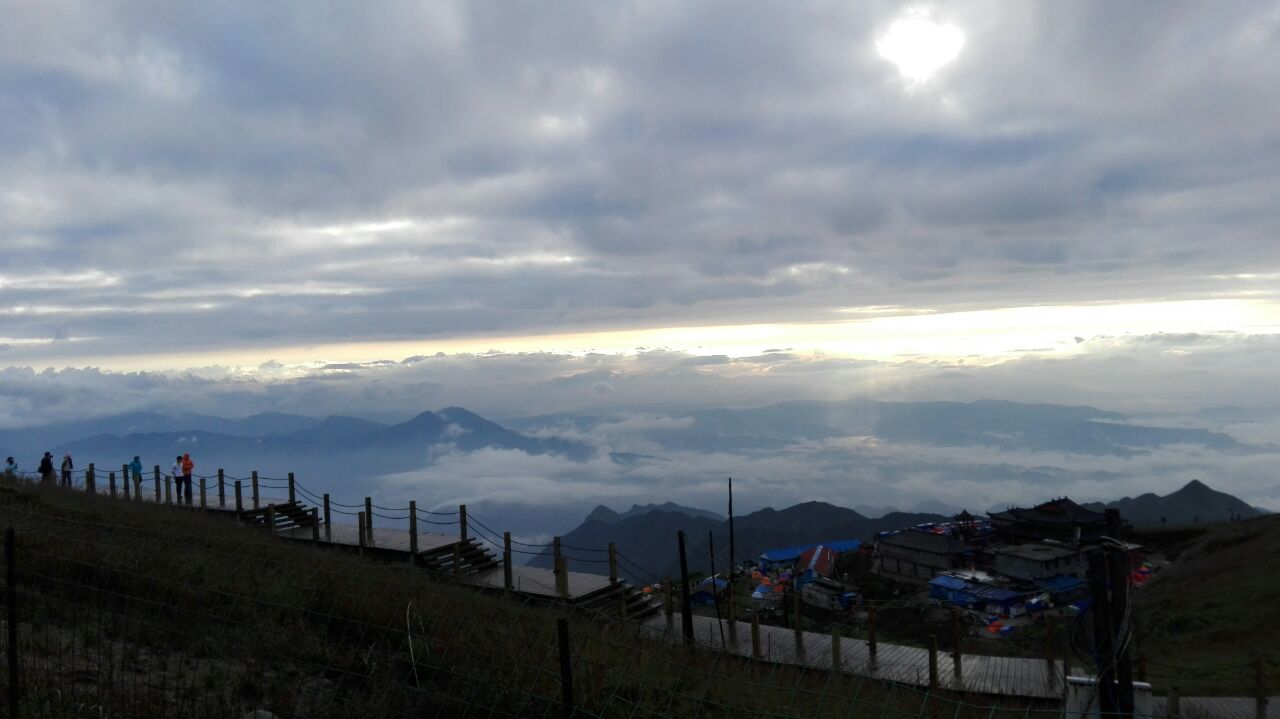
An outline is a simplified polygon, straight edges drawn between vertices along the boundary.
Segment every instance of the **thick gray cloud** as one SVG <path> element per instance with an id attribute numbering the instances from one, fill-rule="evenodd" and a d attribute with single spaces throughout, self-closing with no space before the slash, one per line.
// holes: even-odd
<path id="1" fill-rule="evenodd" d="M 1239 296 L 1274 298 L 1277 173 L 1280 15 L 1256 2 L 1207 5 L 1081 3 L 996 8 L 980 2 L 945 5 L 933 16 L 966 32 L 964 49 L 955 61 L 926 83 L 910 87 L 875 50 L 876 40 L 903 10 L 897 3 L 742 6 L 735 3 L 430 3 L 387 3 L 374 8 L 338 3 L 222 3 L 179 10 L 145 3 L 66 2 L 0 3 L 0 342 L 6 364 L 86 364 L 106 355 L 241 346 L 263 347 L 336 341 L 413 339 L 482 332 L 506 334 L 696 323 L 817 319 L 846 306 L 993 307 L 1036 303 Z"/>

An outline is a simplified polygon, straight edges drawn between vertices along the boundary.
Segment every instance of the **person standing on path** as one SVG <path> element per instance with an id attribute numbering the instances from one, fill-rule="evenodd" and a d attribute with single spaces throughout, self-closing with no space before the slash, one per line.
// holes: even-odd
<path id="1" fill-rule="evenodd" d="M 175 499 L 180 500 L 182 493 L 182 485 L 183 481 L 182 468 L 182 456 L 175 456 L 175 460 L 170 469 L 170 474 L 175 485 L 176 494 Z"/>
<path id="2" fill-rule="evenodd" d="M 189 506 L 192 502 L 192 474 L 194 467 L 194 463 L 190 457 L 189 453 L 184 453 L 181 464 L 183 475 L 183 482 L 185 486 L 185 501 Z"/>
<path id="3" fill-rule="evenodd" d="M 18 465 L 14 457 L 10 456 L 6 458 L 6 459 L 3 471 L 5 478 L 11 481 L 17 480 L 20 477 Z"/>
<path id="4" fill-rule="evenodd" d="M 69 489 L 72 485 L 72 471 L 74 467 L 70 453 L 64 453 L 64 457 L 61 463 L 61 486 Z"/>
<path id="5" fill-rule="evenodd" d="M 54 470 L 52 456 L 51 452 L 46 451 L 40 461 L 38 470 L 41 480 L 41 484 L 54 485 L 56 480 Z"/>
<path id="6" fill-rule="evenodd" d="M 130 472 L 135 486 L 135 491 L 137 496 L 141 497 L 142 466 L 139 456 L 134 456 L 133 460 L 129 465 Z"/>

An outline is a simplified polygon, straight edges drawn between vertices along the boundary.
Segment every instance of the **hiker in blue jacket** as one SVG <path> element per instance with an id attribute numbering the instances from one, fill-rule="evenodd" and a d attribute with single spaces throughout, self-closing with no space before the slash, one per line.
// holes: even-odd
<path id="1" fill-rule="evenodd" d="M 139 456 L 134 456 L 133 461 L 128 465 L 135 485 L 135 490 L 139 497 L 141 491 L 140 487 L 142 479 L 142 466 Z"/>

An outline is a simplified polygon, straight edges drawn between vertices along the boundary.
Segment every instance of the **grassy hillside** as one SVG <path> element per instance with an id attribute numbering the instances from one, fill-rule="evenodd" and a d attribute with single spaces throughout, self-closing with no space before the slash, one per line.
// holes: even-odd
<path id="1" fill-rule="evenodd" d="M 1209 527 L 1196 536 L 1185 533 L 1171 538 L 1166 549 L 1178 556 L 1172 565 L 1161 571 L 1135 595 L 1135 611 L 1139 621 L 1143 654 L 1148 658 L 1149 676 L 1163 684 L 1179 683 L 1184 693 L 1211 694 L 1246 694 L 1253 686 L 1253 671 L 1248 662 L 1259 655 L 1266 659 L 1271 692 L 1280 691 L 1280 580 L 1280 516 L 1267 516 Z"/>
<path id="2" fill-rule="evenodd" d="M 187 510 L 139 505 L 76 493 L 0 484 L 0 526 L 15 528 L 21 715 L 25 717 L 228 717 L 263 707 L 283 717 L 563 716 L 556 621 L 564 610 L 486 594 L 442 581 L 406 564 L 382 564 L 334 550 L 282 541 L 223 519 Z M 968 697 L 974 705 L 956 704 L 955 698 L 876 683 L 854 676 L 739 660 L 642 636 L 637 625 L 578 614 L 568 617 L 576 711 L 572 716 L 750 716 L 859 717 L 901 712 L 908 716 L 1009 717 L 1026 715 L 1018 701 L 993 711 L 991 697 Z M 0 671 L 4 694 L 11 690 Z"/>

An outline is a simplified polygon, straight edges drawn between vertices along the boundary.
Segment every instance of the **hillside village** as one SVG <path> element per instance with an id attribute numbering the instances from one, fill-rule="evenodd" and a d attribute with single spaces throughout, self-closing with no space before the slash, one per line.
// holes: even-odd
<path id="1" fill-rule="evenodd" d="M 1158 549 L 1125 539 L 1135 527 L 1115 505 L 1133 508 L 1143 517 L 1155 517 L 1158 528 L 1169 525 L 1164 512 L 1195 527 L 1204 519 L 1230 522 L 1262 515 L 1260 511 L 1195 479 L 1168 497 L 1152 495 L 1113 502 L 1111 507 L 1098 503 L 1083 505 L 1063 496 L 1029 507 L 1011 507 L 979 517 L 965 510 L 953 516 L 880 531 L 867 539 L 835 536 L 823 541 L 767 549 L 739 563 L 738 570 L 750 579 L 748 610 L 776 616 L 790 590 L 799 593 L 808 612 L 836 620 L 842 612 L 854 617 L 866 599 L 928 602 L 965 609 L 990 638 L 1006 637 L 1051 615 L 1073 615 L 1089 608 L 1087 579 L 1090 555 L 1116 548 L 1126 553 L 1133 587 L 1141 587 L 1168 563 Z M 695 593 L 709 605 L 714 585 L 703 582 Z M 1108 529 L 1109 513 L 1117 525 Z"/>

